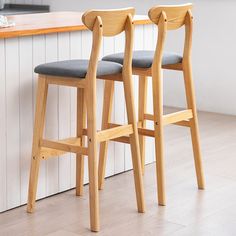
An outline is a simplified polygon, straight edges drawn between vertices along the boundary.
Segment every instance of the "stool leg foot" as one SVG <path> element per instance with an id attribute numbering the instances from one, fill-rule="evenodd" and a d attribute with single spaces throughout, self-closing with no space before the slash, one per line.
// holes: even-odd
<path id="1" fill-rule="evenodd" d="M 29 184 L 28 197 L 27 212 L 29 213 L 33 213 L 35 208 L 35 204 L 37 188 L 38 178 L 39 169 L 40 161 L 38 157 L 32 157 L 31 163 L 30 178 Z"/>
<path id="2" fill-rule="evenodd" d="M 111 120 L 112 109 L 114 94 L 114 81 L 107 81 L 109 80 L 105 81 L 104 94 L 103 108 L 102 123 L 102 130 L 110 128 L 108 126 L 108 125 Z M 99 190 L 103 189 L 104 187 L 104 183 L 106 164 L 107 156 L 108 142 L 106 141 L 100 144 L 99 162 L 98 173 L 98 186 Z"/>
<path id="3" fill-rule="evenodd" d="M 205 189 L 205 183 L 203 170 L 201 153 L 200 146 L 199 134 L 197 118 L 195 116 L 191 122 L 191 128 L 190 126 L 191 132 L 192 144 L 193 148 L 194 158 L 196 172 L 198 187 L 200 189 Z"/>
<path id="4" fill-rule="evenodd" d="M 78 88 L 77 91 L 77 137 L 81 138 L 80 146 L 84 146 L 85 142 L 85 139 L 83 135 L 83 129 L 85 126 L 86 117 L 84 93 L 84 89 Z M 84 174 L 84 156 L 80 154 L 77 154 L 76 157 L 76 195 L 78 196 L 82 196 L 83 194 Z"/>
<path id="5" fill-rule="evenodd" d="M 36 105 L 35 117 L 34 130 L 33 139 L 32 152 L 32 156 L 30 173 L 29 186 L 28 193 L 28 197 L 27 212 L 31 213 L 34 211 L 37 189 L 38 177 L 40 161 L 39 153 L 40 151 L 40 139 L 42 138 L 43 134 L 45 120 L 46 104 L 47 99 L 48 85 L 45 77 L 39 75 L 37 92 Z"/>
<path id="6" fill-rule="evenodd" d="M 155 135 L 155 146 L 156 164 L 156 171 L 157 181 L 158 199 L 158 203 L 160 206 L 164 206 L 166 205 L 165 186 L 165 171 L 163 149 L 163 127 L 159 128 L 160 127 L 155 127 L 154 131 Z"/>
<path id="7" fill-rule="evenodd" d="M 199 190 L 200 189 L 204 189 L 205 187 L 205 183 L 203 169 L 202 161 L 200 144 L 199 131 L 197 114 L 195 98 L 194 85 L 193 86 L 191 63 L 187 63 L 183 65 L 183 70 L 185 85 L 187 104 L 189 109 L 192 109 L 193 117 L 191 121 L 190 122 L 190 126 L 192 142 L 194 158 L 196 173 L 198 185 Z"/>
<path id="8" fill-rule="evenodd" d="M 145 128 L 146 123 L 144 117 L 145 112 L 146 114 L 147 94 L 147 77 L 145 76 L 139 76 L 139 92 L 138 117 L 139 122 L 142 122 L 142 128 Z M 142 172 L 143 175 L 145 171 L 145 136 L 141 135 L 139 135 L 140 152 L 141 156 Z"/>
<path id="9" fill-rule="evenodd" d="M 123 77 L 124 83 L 124 91 L 127 110 L 128 122 L 129 124 L 133 124 L 133 134 L 130 135 L 130 141 L 132 157 L 133 168 L 135 185 L 137 202 L 138 212 L 142 213 L 145 212 L 144 193 L 143 185 L 142 170 L 141 165 L 140 150 L 138 138 L 137 122 L 135 117 L 135 113 L 134 100 L 133 91 L 132 76 L 127 75 Z"/>
<path id="10" fill-rule="evenodd" d="M 88 157 L 89 175 L 89 185 L 90 213 L 90 221 L 91 231 L 98 232 L 100 228 L 99 219 L 99 210 L 98 181 L 97 167 L 96 154 L 96 149 L 97 143 L 93 142 L 95 141 L 91 139 L 89 146 L 89 153 Z"/>
<path id="11" fill-rule="evenodd" d="M 156 165 L 157 186 L 158 192 L 158 204 L 162 206 L 166 206 L 165 185 L 165 173 L 164 150 L 164 140 L 163 117 L 163 83 L 162 72 L 160 71 L 157 75 L 153 76 L 152 80 L 153 88 L 153 100 L 154 122 L 154 127 L 155 143 Z"/>
<path id="12" fill-rule="evenodd" d="M 98 175 L 98 186 L 99 190 L 102 190 L 104 188 L 105 176 L 106 162 L 107 158 L 108 142 L 106 141 L 101 143 L 100 144 L 99 160 Z"/>

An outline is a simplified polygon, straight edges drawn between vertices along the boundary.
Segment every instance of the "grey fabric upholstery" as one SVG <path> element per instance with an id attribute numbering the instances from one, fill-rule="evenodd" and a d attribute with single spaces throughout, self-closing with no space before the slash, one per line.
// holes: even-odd
<path id="1" fill-rule="evenodd" d="M 86 76 L 89 63 L 89 60 L 67 60 L 65 61 L 61 61 L 43 64 L 36 67 L 34 71 L 39 74 L 49 75 L 53 76 L 70 77 L 81 78 L 85 78 Z M 99 61 L 98 63 L 97 74 L 98 78 L 100 76 L 114 74 L 121 73 L 122 71 L 122 65 L 118 63 L 106 61 Z"/>
<path id="2" fill-rule="evenodd" d="M 153 60 L 155 51 L 140 50 L 138 51 L 133 51 L 133 56 L 132 63 L 133 67 L 144 68 L 150 68 L 152 65 Z M 179 55 L 175 53 L 169 52 L 164 52 L 163 56 L 162 65 L 166 65 L 180 63 L 182 62 L 182 56 Z M 102 60 L 105 61 L 109 61 L 116 62 L 122 64 L 123 64 L 124 53 L 116 53 L 118 54 L 113 54 L 105 56 Z"/>

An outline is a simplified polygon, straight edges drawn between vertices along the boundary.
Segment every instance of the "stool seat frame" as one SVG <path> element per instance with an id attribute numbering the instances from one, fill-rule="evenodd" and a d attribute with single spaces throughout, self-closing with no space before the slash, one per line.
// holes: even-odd
<path id="1" fill-rule="evenodd" d="M 159 205 L 166 205 L 164 149 L 164 126 L 172 124 L 181 126 L 190 127 L 193 149 L 198 188 L 203 190 L 205 186 L 203 170 L 201 154 L 198 122 L 192 73 L 191 57 L 192 45 L 193 18 L 191 10 L 192 8 L 192 4 L 183 4 L 185 5 L 163 6 L 158 6 L 154 7 L 149 10 L 149 17 L 153 23 L 157 25 L 158 29 L 158 35 L 154 59 L 151 68 L 142 68 L 132 67 L 132 74 L 139 76 L 138 126 L 138 127 L 142 164 L 142 170 L 144 174 L 145 162 L 145 136 L 156 138 L 155 139 L 156 172 L 157 178 L 158 200 Z M 163 113 L 163 69 L 182 71 L 184 79 L 187 104 L 187 109 L 165 115 Z M 162 66 L 162 60 L 166 36 L 168 30 L 177 30 L 183 26 L 185 26 L 185 39 L 183 57 L 182 63 Z M 147 82 L 149 76 L 152 80 L 153 98 L 153 114 L 147 113 Z M 100 151 L 100 165 L 104 165 L 106 157 L 106 146 L 102 145 Z M 101 190 L 104 186 L 104 174 L 99 174 L 99 187 Z M 154 129 L 152 130 L 146 128 L 146 120 L 153 121 Z M 130 143 L 126 136 L 119 140 L 125 143 Z"/>
<path id="2" fill-rule="evenodd" d="M 81 196 L 83 192 L 84 168 L 84 157 L 88 155 L 89 180 L 90 212 L 90 223 L 92 231 L 99 231 L 100 227 L 99 214 L 98 181 L 98 173 L 97 144 L 106 142 L 108 140 L 115 140 L 120 137 L 125 136 L 129 136 L 131 146 L 134 175 L 138 212 L 145 212 L 143 185 L 140 152 L 137 125 L 134 108 L 134 103 L 131 66 L 132 60 L 133 34 L 133 22 L 132 18 L 134 14 L 134 8 L 126 8 L 128 9 L 88 11 L 84 14 L 82 19 L 84 23 L 93 33 L 93 41 L 89 65 L 86 77 L 82 79 L 76 78 L 66 78 L 39 74 L 35 118 L 30 176 L 27 211 L 31 213 L 34 212 L 37 187 L 40 160 L 62 155 L 68 152 L 76 153 L 76 195 Z M 128 124 L 117 127 L 102 127 L 102 131 L 97 131 L 96 122 L 96 80 L 98 79 L 96 76 L 99 54 L 101 46 L 102 36 L 115 36 L 123 31 L 125 31 L 125 63 L 123 66 L 122 73 L 99 78 L 105 80 L 105 92 L 106 96 L 104 110 L 112 103 L 112 96 L 114 89 L 114 83 L 116 80 L 124 83 L 125 99 L 127 108 Z M 57 141 L 43 138 L 43 134 L 45 119 L 47 95 L 49 85 L 71 86 L 77 88 L 77 136 L 75 137 Z M 85 146 L 85 136 L 87 136 L 87 146 Z"/>

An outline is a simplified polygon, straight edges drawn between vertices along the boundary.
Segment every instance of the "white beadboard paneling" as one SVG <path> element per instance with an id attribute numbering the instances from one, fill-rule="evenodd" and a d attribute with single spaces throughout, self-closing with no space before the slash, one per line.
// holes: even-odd
<path id="1" fill-rule="evenodd" d="M 125 119 L 125 111 L 126 113 L 125 107 L 124 88 L 123 83 L 119 82 L 116 82 L 114 92 L 115 90 L 115 96 L 114 101 L 115 105 L 114 107 L 115 111 L 115 115 L 114 120 L 115 118 L 115 123 L 121 124 L 125 124 L 127 122 Z M 124 171 L 125 163 L 125 144 L 120 143 L 116 142 L 118 143 L 115 143 L 115 174 L 120 173 Z M 125 37 L 124 33 L 120 34 L 115 37 L 115 53 L 122 52 L 124 51 L 125 45 Z"/>
<path id="2" fill-rule="evenodd" d="M 81 45 L 82 37 L 82 32 L 71 32 L 70 35 L 70 58 L 73 59 L 80 59 L 82 56 L 82 43 Z M 70 106 L 71 112 L 71 136 L 74 137 L 76 136 L 76 119 L 77 119 L 76 115 L 77 93 L 77 89 L 75 88 L 71 88 L 71 108 Z M 75 187 L 76 183 L 76 156 L 75 154 L 71 154 L 71 174 L 70 172 L 71 180 L 71 188 Z"/>
<path id="3" fill-rule="evenodd" d="M 19 42 L 18 38 L 6 39 L 6 94 L 6 100 L 7 136 L 7 191 L 7 208 L 9 209 L 20 205 L 20 158 L 20 131 L 19 102 Z"/>
<path id="4" fill-rule="evenodd" d="M 89 59 L 90 57 L 91 50 L 92 44 L 92 34 L 91 32 L 86 30 L 87 31 L 82 31 L 82 39 L 81 43 L 82 47 L 82 59 Z"/>
<path id="5" fill-rule="evenodd" d="M 70 117 L 71 114 L 70 109 L 70 91 L 71 93 L 70 87 L 60 86 L 59 87 L 59 139 L 64 139 L 70 137 L 71 130 L 70 127 L 71 118 Z M 65 154 L 65 155 L 59 157 L 59 191 L 65 191 L 65 190 L 70 188 L 70 154 Z M 58 60 L 69 60 L 70 58 L 70 36 L 68 32 L 64 33 L 62 33 L 58 34 Z"/>
<path id="6" fill-rule="evenodd" d="M 19 38 L 19 63 L 20 93 L 20 163 L 21 185 L 21 204 L 26 203 L 27 199 L 27 194 L 29 174 L 30 165 L 32 140 L 33 126 L 33 86 L 32 75 L 33 71 L 32 58 L 33 53 L 32 48 L 32 37 L 26 37 L 24 38 Z"/>
<path id="7" fill-rule="evenodd" d="M 5 68 L 5 44 L 4 40 L 0 40 L 0 62 L 1 60 L 0 67 L 0 122 L 0 153 L 0 212 L 6 210 L 7 208 L 7 177 L 7 169 L 6 148 L 6 93 L 5 89 L 6 85 Z"/>
<path id="8" fill-rule="evenodd" d="M 45 63 L 46 57 L 46 39 L 45 35 L 40 35 L 38 36 L 33 36 L 33 56 L 32 61 L 33 67 L 34 69 L 37 65 Z M 47 161 L 41 161 L 40 166 L 39 173 L 38 186 L 37 195 L 37 199 L 42 198 L 46 196 L 47 178 Z M 35 115 L 36 94 L 37 92 L 37 83 L 38 75 L 34 73 L 33 74 L 33 115 Z M 31 159 L 31 156 L 27 157 Z"/>
<path id="9" fill-rule="evenodd" d="M 46 125 L 45 136 L 50 139 L 54 139 L 57 140 L 58 138 L 58 126 L 59 128 L 58 119 L 58 86 L 52 85 L 50 86 L 49 86 L 47 106 L 46 113 Z M 59 162 L 58 158 L 50 158 L 47 162 L 47 195 L 51 195 L 57 193 L 59 190 Z M 48 34 L 50 35 L 46 35 L 46 62 L 50 62 L 57 61 L 58 57 L 58 41 L 57 34 Z"/>

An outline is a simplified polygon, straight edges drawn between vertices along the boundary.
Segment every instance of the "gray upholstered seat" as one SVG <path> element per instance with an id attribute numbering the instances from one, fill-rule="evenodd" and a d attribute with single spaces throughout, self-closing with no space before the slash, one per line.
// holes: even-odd
<path id="1" fill-rule="evenodd" d="M 150 68 L 152 65 L 153 60 L 155 51 L 139 50 L 141 51 L 133 51 L 133 56 L 132 63 L 133 67 L 144 68 Z M 181 56 L 178 54 L 170 52 L 164 52 L 163 56 L 162 65 L 166 65 L 180 63 L 182 62 L 182 56 Z M 123 64 L 124 53 L 116 53 L 118 54 L 113 54 L 105 56 L 102 60 L 105 61 L 109 61 L 116 62 L 122 64 Z"/>
<path id="2" fill-rule="evenodd" d="M 85 78 L 86 76 L 89 63 L 89 60 L 67 60 L 65 61 L 61 61 L 43 64 L 40 65 L 35 68 L 35 73 L 54 76 L 69 77 L 81 78 Z M 118 63 L 106 61 L 99 61 L 98 63 L 97 74 L 98 78 L 100 76 L 114 74 L 121 73 L 122 69 L 122 65 Z"/>

